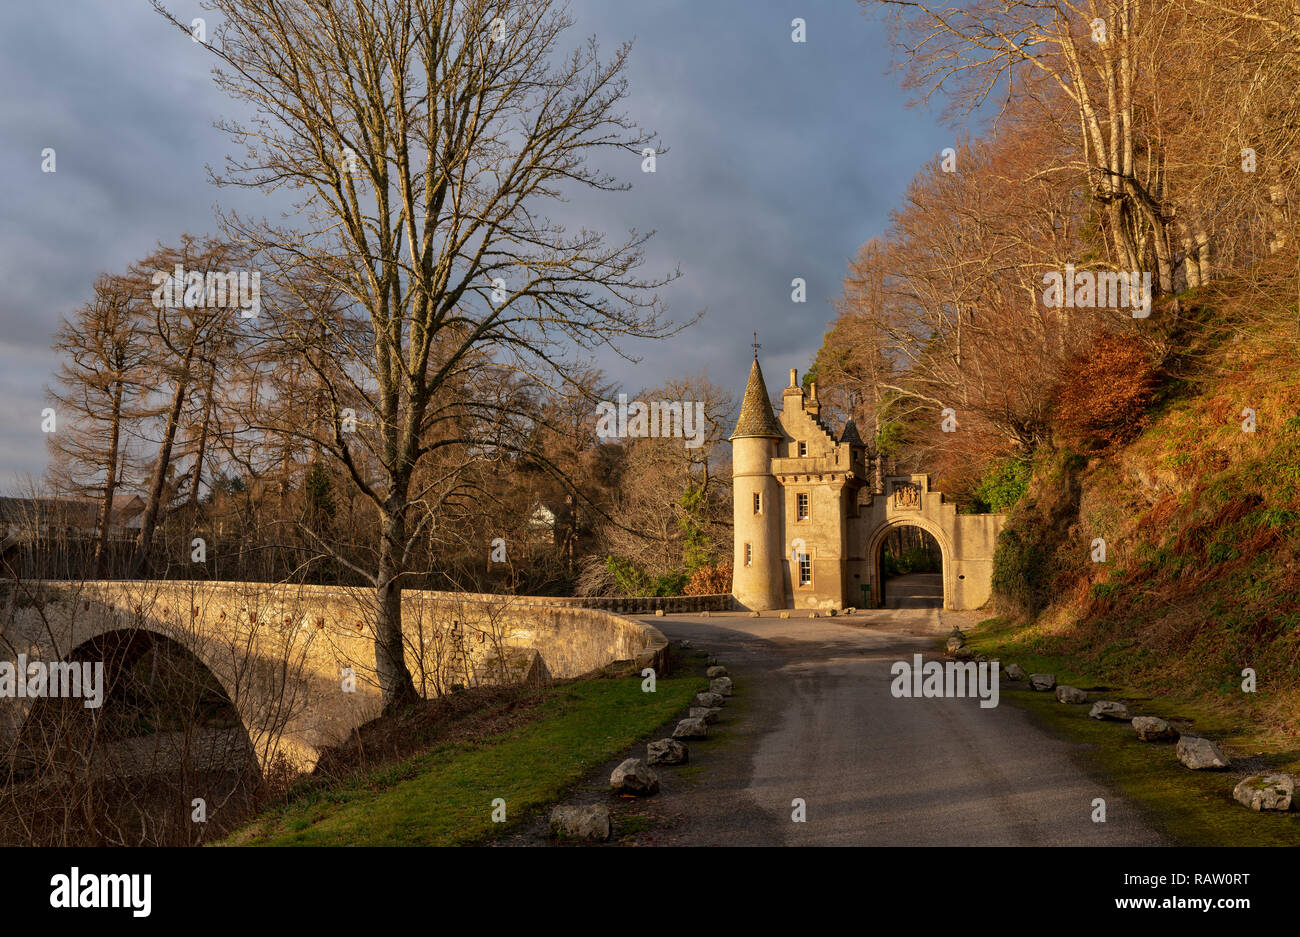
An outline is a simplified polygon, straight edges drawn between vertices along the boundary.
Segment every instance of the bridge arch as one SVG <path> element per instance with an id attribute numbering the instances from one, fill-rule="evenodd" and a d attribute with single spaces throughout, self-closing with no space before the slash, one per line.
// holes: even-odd
<path id="1" fill-rule="evenodd" d="M 70 674 L 77 697 L 43 696 L 26 701 L 11 753 L 12 779 L 100 780 L 101 786 L 120 785 L 128 778 L 149 778 L 147 796 L 157 796 L 155 780 L 167 787 L 199 783 L 206 802 L 223 805 L 241 788 L 248 794 L 262 774 L 245 720 L 216 673 L 185 644 L 156 629 L 131 626 L 98 630 L 57 660 L 40 657 L 53 674 L 56 663 L 64 675 L 60 681 L 66 685 Z M 183 808 L 184 819 L 189 819 L 188 801 L 173 797 L 168 807 Z"/>
<path id="2" fill-rule="evenodd" d="M 218 698 L 232 709 L 237 727 L 261 774 L 282 762 L 304 771 L 314 766 L 320 745 L 338 734 L 337 728 L 358 725 L 378 711 L 377 696 L 358 680 L 360 692 L 351 695 L 339 692 L 337 641 L 324 639 L 299 616 L 281 614 L 286 610 L 259 598 L 252 583 L 213 602 L 198 583 L 87 582 L 71 584 L 55 583 L 25 591 L 26 606 L 13 609 L 4 634 L 10 646 L 28 662 L 67 663 L 88 654 L 103 665 L 106 687 L 116 663 L 104 657 L 125 654 L 127 664 L 152 648 L 165 651 L 172 661 L 189 661 L 193 679 L 206 681 L 209 704 Z M 33 708 L 45 699 L 0 699 L 0 743 L 13 754 Z M 308 713 L 312 701 L 323 700 L 324 713 Z M 108 698 L 98 712 L 108 717 Z"/>

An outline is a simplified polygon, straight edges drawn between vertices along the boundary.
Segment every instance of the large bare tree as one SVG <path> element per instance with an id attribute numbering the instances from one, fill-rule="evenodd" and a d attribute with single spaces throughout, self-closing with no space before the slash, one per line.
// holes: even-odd
<path id="1" fill-rule="evenodd" d="M 114 499 L 129 459 L 124 423 L 129 420 L 143 388 L 143 368 L 148 356 L 146 340 L 132 312 L 132 285 L 126 277 L 103 274 L 95 282 L 93 300 L 77 310 L 71 318 L 65 318 L 56 333 L 52 348 L 62 355 L 56 390 L 50 392 L 64 421 L 61 430 L 49 436 L 53 459 L 51 473 L 57 489 L 99 498 L 94 576 L 103 577 L 107 572 L 110 534 Z"/>
<path id="2" fill-rule="evenodd" d="M 1172 4 L 1149 0 L 984 0 L 942 5 L 910 0 L 861 0 L 866 7 L 882 6 L 893 11 L 910 84 L 927 98 L 941 89 L 952 92 L 951 104 L 959 111 L 972 111 L 995 94 L 1012 99 L 1038 98 L 1049 112 L 1067 107 L 1080 139 L 1074 159 L 1086 170 L 1090 194 L 1102 211 L 1115 266 L 1124 271 L 1147 270 L 1146 257 L 1153 254 L 1157 288 L 1165 294 L 1174 291 L 1174 258 L 1169 183 L 1158 121 L 1162 69 L 1156 63 L 1177 19 Z"/>
<path id="3" fill-rule="evenodd" d="M 459 385 L 478 354 L 555 386 L 568 382 L 575 354 L 631 338 L 662 337 L 671 332 L 654 290 L 666 280 L 639 277 L 645 233 L 612 241 L 585 228 L 573 233 L 543 214 L 545 207 L 579 191 L 622 189 L 615 174 L 593 166 L 593 157 L 609 152 L 634 171 L 653 140 L 622 114 L 628 45 L 604 60 L 593 39 L 568 52 L 562 46 L 572 22 L 562 4 L 546 0 L 211 0 L 205 5 L 222 19 L 206 47 L 218 58 L 217 85 L 257 113 L 249 124 L 222 124 L 248 154 L 230 160 L 216 182 L 298 193 L 298 213 L 281 229 L 227 215 L 227 230 L 261 251 L 288 297 L 266 314 L 313 313 L 310 292 L 330 288 L 346 299 L 346 317 L 365 331 L 336 327 L 336 317 L 324 315 L 310 329 L 270 329 L 280 340 L 316 349 L 305 355 L 328 392 L 329 430 L 293 429 L 337 458 L 355 487 L 373 504 L 381 533 L 377 558 L 366 574 L 375 589 L 376 674 L 387 710 L 414 698 L 414 686 L 402 653 L 401 595 L 410 550 L 432 518 L 417 482 L 420 463 L 441 447 L 472 445 L 485 452 L 510 442 L 433 431 L 444 416 L 461 425 L 506 426 L 510 398 L 495 394 L 439 406 L 442 388 Z M 154 0 L 159 11 L 183 30 L 189 28 Z M 350 425 L 344 407 L 357 410 Z"/>
<path id="4" fill-rule="evenodd" d="M 199 485 L 207 433 L 204 424 L 210 421 L 218 371 L 228 366 L 234 355 L 238 296 L 224 289 L 217 295 L 217 277 L 225 285 L 227 276 L 243 265 L 247 254 L 238 246 L 210 238 L 200 239 L 185 235 L 176 247 L 162 246 L 130 268 L 138 310 L 135 315 L 148 335 L 150 358 L 148 366 L 157 449 L 147 486 L 145 507 L 132 564 L 134 576 L 147 574 L 158 528 L 179 492 L 178 480 L 173 477 L 181 454 L 195 457 L 187 480 L 192 490 Z M 186 424 L 200 426 L 191 447 L 181 445 Z M 195 395 L 199 397 L 197 424 L 186 418 Z M 188 279 L 176 281 L 178 269 Z"/>

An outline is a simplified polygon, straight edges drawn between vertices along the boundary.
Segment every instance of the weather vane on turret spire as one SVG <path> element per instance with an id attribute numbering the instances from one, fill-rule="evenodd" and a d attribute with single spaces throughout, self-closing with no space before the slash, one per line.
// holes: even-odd
<path id="1" fill-rule="evenodd" d="M 756 361 L 758 356 L 758 351 L 761 346 L 757 341 L 757 334 L 756 330 L 753 334 L 754 339 L 753 343 L 754 357 Z"/>

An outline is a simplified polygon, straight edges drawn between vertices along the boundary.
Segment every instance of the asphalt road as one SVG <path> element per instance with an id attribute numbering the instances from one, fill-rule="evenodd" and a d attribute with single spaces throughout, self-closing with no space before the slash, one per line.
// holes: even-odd
<path id="1" fill-rule="evenodd" d="M 978 699 L 894 698 L 890 665 L 918 653 L 937 657 L 936 637 L 946 635 L 955 622 L 968 627 L 973 616 L 930 608 L 901 608 L 870 612 L 850 618 L 780 618 L 773 612 L 754 620 L 741 612 L 702 618 L 675 616 L 645 619 L 674 639 L 686 639 L 716 655 L 732 672 L 739 696 L 724 712 L 724 737 L 691 744 L 692 773 L 675 779 L 666 768 L 659 814 L 666 830 L 658 841 L 679 844 L 959 845 L 1157 845 L 1164 841 L 1125 799 L 1080 767 L 1080 746 L 1037 729 L 1024 712 L 1006 704 L 981 709 Z M 1092 822 L 1094 798 L 1106 800 L 1106 823 Z M 805 801 L 806 822 L 792 821 L 796 797 Z"/>

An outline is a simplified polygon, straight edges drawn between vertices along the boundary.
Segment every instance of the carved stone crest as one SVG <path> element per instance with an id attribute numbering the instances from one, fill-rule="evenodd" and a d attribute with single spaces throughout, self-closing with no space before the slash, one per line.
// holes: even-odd
<path id="1" fill-rule="evenodd" d="M 921 486 L 908 482 L 894 482 L 892 489 L 893 506 L 897 509 L 921 509 Z"/>

